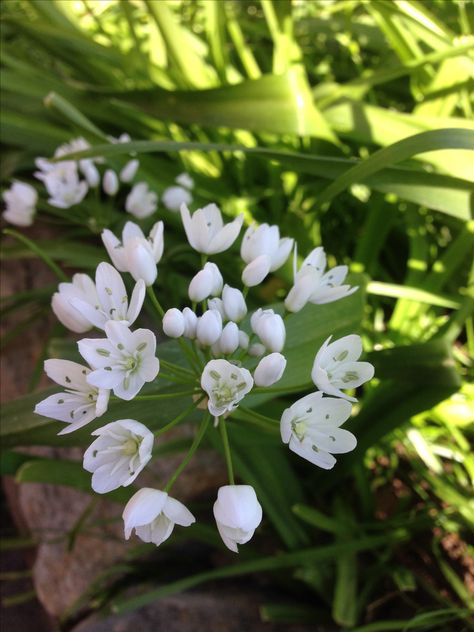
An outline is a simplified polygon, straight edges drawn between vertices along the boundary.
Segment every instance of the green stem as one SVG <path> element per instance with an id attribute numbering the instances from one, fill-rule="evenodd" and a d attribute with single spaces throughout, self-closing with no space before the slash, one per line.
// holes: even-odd
<path id="1" fill-rule="evenodd" d="M 185 378 L 189 381 L 195 379 L 195 375 L 190 371 L 184 367 L 179 366 L 164 359 L 160 358 L 160 364 L 166 368 L 177 376 Z"/>
<path id="2" fill-rule="evenodd" d="M 229 484 L 233 485 L 235 484 L 234 479 L 233 467 L 232 462 L 230 448 L 226 426 L 226 422 L 223 417 L 220 417 L 219 424 L 220 430 L 224 451 L 225 458 L 228 472 Z"/>
<path id="3" fill-rule="evenodd" d="M 195 389 L 191 390 L 167 393 L 144 395 L 139 395 L 134 397 L 135 400 L 139 400 L 143 401 L 150 400 L 155 400 L 170 399 L 181 396 L 191 395 L 200 392 Z M 110 399 L 120 399 L 114 397 Z"/>
<path id="4" fill-rule="evenodd" d="M 171 429 L 175 426 L 181 421 L 194 411 L 203 400 L 204 398 L 204 394 L 203 396 L 182 412 L 170 422 L 154 433 L 156 437 L 157 437 L 165 433 Z"/>
<path id="5" fill-rule="evenodd" d="M 3 234 L 10 235 L 25 245 L 30 250 L 36 254 L 57 276 L 62 282 L 68 282 L 69 279 L 66 275 L 52 259 L 35 243 L 17 231 L 8 228 L 3 230 Z"/>
<path id="6" fill-rule="evenodd" d="M 173 382 L 177 384 L 189 384 L 190 380 L 188 379 L 182 378 L 181 376 L 165 373 L 160 370 L 160 378 L 164 379 L 165 380 Z"/>
<path id="7" fill-rule="evenodd" d="M 169 480 L 164 489 L 165 492 L 169 492 L 171 488 L 181 473 L 186 467 L 193 456 L 195 452 L 199 446 L 207 430 L 211 416 L 207 412 L 202 421 L 198 432 L 187 454 L 174 473 Z"/>
<path id="8" fill-rule="evenodd" d="M 274 428 L 278 427 L 279 421 L 268 417 L 252 410 L 244 407 L 240 406 L 238 410 L 245 416 L 251 418 L 255 418 L 265 423 Z"/>
<path id="9" fill-rule="evenodd" d="M 300 385 L 292 387 L 277 387 L 273 388 L 269 387 L 256 387 L 252 390 L 252 394 L 258 394 L 262 393 L 271 394 L 286 394 L 297 393 L 309 390 L 315 390 L 314 383 L 308 383 L 306 384 Z"/>
<path id="10" fill-rule="evenodd" d="M 162 319 L 165 313 L 163 309 L 156 296 L 153 286 L 148 286 L 147 289 L 148 296 L 149 296 L 156 310 Z"/>
<path id="11" fill-rule="evenodd" d="M 252 416 L 242 412 L 237 408 L 232 414 L 232 418 L 243 422 L 250 423 L 260 429 L 264 430 L 273 434 L 279 434 L 278 424 L 274 422 L 270 424 L 268 421 L 264 421 L 252 415 Z"/>

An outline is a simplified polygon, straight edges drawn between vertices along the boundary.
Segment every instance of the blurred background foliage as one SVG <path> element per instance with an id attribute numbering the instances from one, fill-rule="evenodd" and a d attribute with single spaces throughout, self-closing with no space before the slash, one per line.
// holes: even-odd
<path id="1" fill-rule="evenodd" d="M 176 539 L 154 552 L 140 544 L 128 552 L 126 561 L 100 578 L 65 618 L 64 627 L 84 609 L 123 612 L 208 580 L 264 572 L 280 597 L 261 606 L 262 621 L 315 623 L 356 631 L 473 629 L 474 585 L 472 531 L 474 524 L 472 439 L 474 412 L 472 365 L 474 352 L 472 255 L 474 243 L 472 212 L 474 162 L 473 85 L 474 67 L 473 4 L 464 0 L 272 0 L 100 0 L 10 0 L 2 4 L 1 130 L 4 154 L 1 170 L 3 188 L 16 176 L 37 186 L 32 176 L 36 156 L 51 156 L 59 144 L 81 134 L 94 146 L 87 154 L 105 156 L 117 169 L 135 151 L 140 159 L 140 176 L 159 194 L 185 169 L 195 178 L 195 205 L 214 200 L 230 217 L 243 211 L 247 221 L 278 223 L 283 234 L 297 238 L 301 255 L 323 243 L 332 263 L 347 263 L 364 291 L 340 303 L 312 310 L 289 321 L 287 377 L 272 401 L 251 398 L 252 414 L 240 409 L 230 433 L 238 475 L 256 488 L 267 518 L 254 544 L 223 566 L 215 567 L 209 557 L 192 564 Z M 330 333 L 341 334 L 361 331 L 377 376 L 365 391 L 350 427 L 360 440 L 357 451 L 341 459 L 332 473 L 319 472 L 282 450 L 271 423 L 288 403 L 309 388 L 304 376 L 318 346 Z M 56 438 L 58 424 L 31 414 L 38 395 L 31 394 L 5 407 L 3 430 L 3 472 L 23 481 L 59 482 L 90 492 L 89 478 L 77 463 L 28 458 L 14 449 L 24 445 L 88 445 L 87 431 Z M 40 202 L 37 225 L 48 227 L 48 238 L 34 237 L 35 246 L 68 270 L 94 268 L 104 257 L 99 235 L 104 225 L 118 230 L 127 219 L 124 212 L 106 205 L 99 196 L 65 211 Z M 178 216 L 159 207 L 167 228 L 167 250 L 160 266 L 159 291 L 166 306 L 181 304 L 197 257 L 185 246 Z M 18 314 L 18 322 L 2 339 L 6 346 L 48 311 L 53 286 L 10 296 L 3 300 L 3 314 Z M 291 278 L 289 265 L 261 287 L 258 301 L 277 302 Z M 45 356 L 74 357 L 74 346 L 56 326 L 45 339 Z M 10 239 L 3 242 L 3 260 L 35 257 L 27 242 Z M 211 550 L 219 545 L 211 527 L 195 525 L 188 536 Z M 233 252 L 218 257 L 230 285 L 239 283 Z M 136 403 L 136 419 L 157 426 L 154 407 Z M 106 139 L 128 132 L 134 142 L 112 146 Z M 143 585 L 143 592 L 132 600 L 123 592 L 130 583 Z M 32 371 L 31 390 L 37 386 L 42 359 Z M 174 559 L 173 580 L 159 562 Z M 173 356 L 174 348 L 165 342 L 160 354 Z M 183 404 L 170 401 L 164 417 Z M 105 420 L 116 418 L 113 405 Z"/>

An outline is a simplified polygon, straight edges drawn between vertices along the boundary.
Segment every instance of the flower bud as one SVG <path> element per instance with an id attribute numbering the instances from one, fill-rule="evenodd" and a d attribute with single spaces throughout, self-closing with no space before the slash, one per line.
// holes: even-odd
<path id="1" fill-rule="evenodd" d="M 182 204 L 190 205 L 193 200 L 191 193 L 186 189 L 181 186 L 171 186 L 164 190 L 161 200 L 164 206 L 169 210 L 174 212 L 178 212 Z"/>
<path id="2" fill-rule="evenodd" d="M 260 284 L 263 281 L 270 271 L 271 263 L 271 259 L 266 255 L 261 255 L 249 263 L 244 269 L 242 273 L 242 281 L 246 287 L 253 287 Z"/>
<path id="3" fill-rule="evenodd" d="M 80 161 L 80 168 L 85 177 L 89 187 L 94 188 L 98 186 L 100 179 L 100 175 L 98 170 L 92 161 L 86 160 L 82 160 L 84 161 Z"/>
<path id="4" fill-rule="evenodd" d="M 51 306 L 54 313 L 60 322 L 68 329 L 76 333 L 83 333 L 90 330 L 92 326 L 89 320 L 85 319 L 76 308 L 71 305 L 68 298 L 62 293 L 57 292 L 53 294 Z"/>
<path id="5" fill-rule="evenodd" d="M 295 313 L 300 311 L 308 302 L 314 287 L 314 282 L 311 275 L 304 275 L 299 278 L 290 290 L 285 300 L 285 308 L 290 312 Z"/>
<path id="6" fill-rule="evenodd" d="M 272 309 L 264 310 L 259 309 L 252 315 L 251 322 L 252 329 L 260 338 L 262 342 L 269 351 L 275 352 L 279 352 L 283 349 L 285 342 L 286 332 L 283 320 L 280 315 L 274 313 Z"/>
<path id="7" fill-rule="evenodd" d="M 222 276 L 216 264 L 209 262 L 205 264 L 204 268 L 195 275 L 191 281 L 188 290 L 188 294 L 191 301 L 198 302 L 203 301 L 211 295 L 217 296 L 222 291 L 223 280 Z"/>
<path id="8" fill-rule="evenodd" d="M 232 321 L 227 323 L 223 329 L 221 336 L 219 340 L 219 344 L 221 352 L 225 354 L 231 354 L 238 348 L 239 344 L 239 332 L 238 327 L 235 322 Z"/>
<path id="9" fill-rule="evenodd" d="M 185 307 L 182 312 L 184 320 L 185 325 L 183 334 L 185 338 L 194 339 L 196 336 L 197 323 L 198 319 L 196 315 L 189 307 Z"/>
<path id="10" fill-rule="evenodd" d="M 147 286 L 152 286 L 157 276 L 157 267 L 151 251 L 144 244 L 139 241 L 136 243 L 130 246 L 130 249 L 127 248 L 128 269 L 133 278 L 137 281 L 142 278 Z"/>
<path id="11" fill-rule="evenodd" d="M 264 357 L 257 366 L 254 372 L 254 381 L 256 386 L 268 387 L 280 380 L 286 367 L 287 362 L 285 357 L 279 353 L 275 352 Z"/>
<path id="12" fill-rule="evenodd" d="M 241 291 L 226 284 L 223 289 L 222 296 L 223 304 L 225 313 L 228 319 L 238 323 L 244 318 L 247 313 L 247 308 L 244 297 Z"/>
<path id="13" fill-rule="evenodd" d="M 126 163 L 126 164 L 121 171 L 119 176 L 121 181 L 125 183 L 130 183 L 134 178 L 138 169 L 139 165 L 139 161 L 137 159 L 133 159 Z"/>
<path id="14" fill-rule="evenodd" d="M 110 196 L 114 196 L 118 192 L 119 186 L 119 181 L 116 173 L 111 169 L 107 169 L 104 175 L 103 180 L 103 189 L 106 194 Z"/>
<path id="15" fill-rule="evenodd" d="M 222 332 L 222 319 L 218 311 L 214 310 L 207 310 L 198 320 L 197 324 L 196 335 L 199 342 L 205 346 L 210 346 L 216 342 L 219 339 Z"/>
<path id="16" fill-rule="evenodd" d="M 221 315 L 223 322 L 226 318 L 223 302 L 221 298 L 214 298 L 208 299 L 207 306 L 208 304 L 208 309 L 213 309 L 217 310 L 220 314 Z"/>
<path id="17" fill-rule="evenodd" d="M 248 348 L 248 352 L 250 356 L 256 357 L 260 357 L 264 355 L 266 351 L 265 347 L 263 344 L 259 343 L 254 343 Z"/>
<path id="18" fill-rule="evenodd" d="M 252 487 L 248 485 L 229 485 L 219 488 L 218 497 L 213 507 L 213 511 L 219 533 L 225 545 L 233 552 L 238 552 L 237 544 L 243 544 L 249 541 L 262 520 L 262 508 Z"/>
<path id="19" fill-rule="evenodd" d="M 163 330 L 166 335 L 172 338 L 178 338 L 182 336 L 185 330 L 185 319 L 182 313 L 179 309 L 175 308 L 170 308 L 165 314 L 163 318 Z"/>
<path id="20" fill-rule="evenodd" d="M 248 334 L 244 331 L 243 330 L 239 330 L 239 347 L 243 349 L 248 349 L 249 343 L 249 338 Z"/>

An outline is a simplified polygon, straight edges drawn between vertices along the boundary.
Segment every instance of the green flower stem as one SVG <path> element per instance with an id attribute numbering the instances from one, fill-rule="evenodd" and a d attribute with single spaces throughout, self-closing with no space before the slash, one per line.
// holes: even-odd
<path id="1" fill-rule="evenodd" d="M 51 258 L 48 254 L 41 249 L 38 245 L 17 231 L 8 228 L 3 230 L 3 233 L 16 239 L 22 243 L 30 250 L 38 256 L 57 276 L 62 282 L 67 282 L 70 280 L 67 276 Z"/>
<path id="2" fill-rule="evenodd" d="M 242 293 L 245 300 L 246 299 L 249 291 L 249 287 L 248 286 L 244 286 L 243 291 L 242 289 Z"/>
<path id="3" fill-rule="evenodd" d="M 250 423 L 258 428 L 273 434 L 279 434 L 278 424 L 274 422 L 269 424 L 269 421 L 264 421 L 253 415 L 249 415 L 238 408 L 232 412 L 232 418 L 245 422 Z"/>
<path id="4" fill-rule="evenodd" d="M 209 413 L 206 413 L 201 423 L 200 427 L 196 436 L 188 452 L 185 457 L 169 480 L 164 489 L 165 492 L 169 492 L 171 488 L 181 473 L 189 463 L 195 452 L 199 446 L 207 430 L 211 417 Z"/>
<path id="5" fill-rule="evenodd" d="M 248 418 L 254 418 L 266 423 L 270 427 L 274 428 L 278 428 L 279 422 L 278 420 L 273 419 L 247 408 L 240 406 L 238 410 L 242 415 L 242 413 Z"/>
<path id="6" fill-rule="evenodd" d="M 252 389 L 252 394 L 258 394 L 262 393 L 271 394 L 286 394 L 297 393 L 309 390 L 316 390 L 313 382 L 291 387 L 274 387 L 276 388 L 268 387 L 256 387 Z"/>
<path id="7" fill-rule="evenodd" d="M 162 393 L 146 395 L 138 395 L 133 399 L 143 401 L 150 400 L 154 400 L 171 399 L 177 397 L 195 394 L 201 392 L 194 388 L 193 390 L 182 391 L 178 391 L 169 393 Z M 117 397 L 113 399 L 118 399 Z"/>
<path id="8" fill-rule="evenodd" d="M 163 372 L 160 369 L 160 378 L 179 384 L 189 384 L 189 383 L 194 381 L 194 375 L 191 380 L 187 378 L 181 377 L 180 375 L 176 374 L 170 374 Z"/>
<path id="9" fill-rule="evenodd" d="M 201 253 L 201 268 L 205 268 L 204 267 L 208 260 L 208 255 Z"/>
<path id="10" fill-rule="evenodd" d="M 163 309 L 156 296 L 153 286 L 148 286 L 147 289 L 147 293 L 151 300 L 157 312 L 162 319 L 165 313 Z"/>
<path id="11" fill-rule="evenodd" d="M 170 362 L 164 359 L 160 358 L 160 364 L 172 373 L 179 377 L 185 377 L 188 379 L 194 379 L 194 374 L 188 369 Z"/>
<path id="12" fill-rule="evenodd" d="M 234 485 L 234 475 L 231 454 L 226 425 L 226 421 L 221 417 L 219 420 L 219 424 L 220 430 L 224 451 L 225 458 L 228 472 L 229 484 Z"/>
<path id="13" fill-rule="evenodd" d="M 156 437 L 157 437 L 165 433 L 171 429 L 175 426 L 181 421 L 194 411 L 203 400 L 205 395 L 202 395 L 201 397 L 186 409 L 183 411 L 176 417 L 167 424 L 154 433 Z"/>

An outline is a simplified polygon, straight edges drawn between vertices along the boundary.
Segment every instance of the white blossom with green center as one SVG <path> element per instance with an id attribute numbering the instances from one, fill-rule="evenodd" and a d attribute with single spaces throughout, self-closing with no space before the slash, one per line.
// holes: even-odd
<path id="1" fill-rule="evenodd" d="M 201 378 L 201 386 L 208 396 L 208 407 L 209 411 L 215 418 L 233 410 L 237 407 L 240 400 L 250 391 L 253 386 L 253 379 L 250 373 L 247 369 L 239 367 L 226 360 L 220 359 L 209 361 L 204 368 Z"/>
<path id="2" fill-rule="evenodd" d="M 93 473 L 92 480 L 92 488 L 98 493 L 106 493 L 122 486 L 128 486 L 133 482 L 151 458 L 154 436 L 145 425 L 135 420 L 129 419 L 115 421 L 91 433 L 98 437 L 89 447 L 84 454 L 83 465 L 84 469 Z"/>
<path id="3" fill-rule="evenodd" d="M 318 388 L 325 393 L 356 402 L 358 400 L 342 392 L 341 389 L 353 389 L 373 378 L 375 368 L 370 363 L 357 361 L 362 352 L 362 341 L 359 335 L 348 335 L 330 344 L 331 336 L 327 339 L 318 352 L 315 358 L 311 375 L 313 381 Z"/>
<path id="4" fill-rule="evenodd" d="M 139 392 L 145 382 L 150 382 L 155 379 L 159 371 L 159 360 L 155 357 L 156 343 L 156 336 L 149 329 L 139 329 L 133 332 L 123 323 L 116 321 L 110 321 L 105 325 L 106 339 L 84 339 L 78 342 L 79 351 L 94 370 L 87 377 L 88 383 L 101 388 L 108 388 L 113 389 L 114 394 L 121 399 L 130 400 Z"/>
<path id="5" fill-rule="evenodd" d="M 143 280 L 139 279 L 135 285 L 129 302 L 127 292 L 122 278 L 115 268 L 106 262 L 101 262 L 97 268 L 95 279 L 95 293 L 90 295 L 95 297 L 95 301 L 85 300 L 83 296 L 72 296 L 69 301 L 78 314 L 92 325 L 100 329 L 104 329 L 106 323 L 110 320 L 122 321 L 126 325 L 130 326 L 138 317 L 143 304 L 146 292 L 146 287 Z"/>
<path id="6" fill-rule="evenodd" d="M 38 403 L 35 408 L 35 413 L 69 424 L 58 434 L 65 434 L 75 431 L 106 412 L 110 393 L 108 389 L 94 387 L 87 382 L 87 378 L 91 371 L 90 368 L 68 360 L 50 359 L 44 362 L 45 371 L 50 379 L 64 387 L 64 391 L 50 396 Z"/>
<path id="7" fill-rule="evenodd" d="M 346 453 L 353 450 L 357 444 L 355 436 L 348 431 L 339 427 L 350 417 L 352 405 L 347 401 L 330 397 L 323 397 L 323 392 L 316 392 L 304 397 L 296 402 L 289 408 L 284 411 L 281 420 L 280 429 L 283 442 L 289 444 L 289 448 L 294 452 L 314 464 L 325 469 L 332 469 L 336 462 L 334 454 Z"/>

